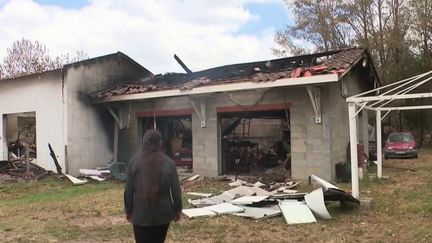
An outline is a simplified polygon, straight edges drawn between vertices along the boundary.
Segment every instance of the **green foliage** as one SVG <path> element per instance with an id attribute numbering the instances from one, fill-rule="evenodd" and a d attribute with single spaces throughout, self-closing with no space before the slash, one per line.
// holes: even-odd
<path id="1" fill-rule="evenodd" d="M 283 56 L 336 49 L 340 49 L 349 46 L 361 46 L 369 49 L 380 77 L 381 83 L 386 84 L 432 70 L 432 2 L 427 0 L 312 0 L 286 0 L 285 3 L 294 16 L 294 23 L 277 32 L 275 36 L 275 41 L 280 47 L 272 50 L 276 55 Z M 430 130 L 428 122 L 431 118 L 430 113 L 422 112 L 403 112 L 402 116 L 395 113 L 398 117 L 404 117 L 393 124 L 406 124 L 410 129 L 422 134 Z M 432 90 L 432 83 L 430 82 L 417 88 L 416 91 L 425 92 Z M 402 101 L 413 105 L 425 105 L 424 100 L 416 100 L 414 101 Z"/>

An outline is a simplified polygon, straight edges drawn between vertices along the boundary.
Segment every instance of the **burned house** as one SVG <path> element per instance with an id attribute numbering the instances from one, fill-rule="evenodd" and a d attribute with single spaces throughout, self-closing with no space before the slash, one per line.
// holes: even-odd
<path id="1" fill-rule="evenodd" d="M 7 160 L 11 152 L 15 156 L 22 156 L 24 144 L 31 148 L 30 157 L 35 158 L 34 163 L 46 169 L 55 171 L 55 166 L 49 152 L 48 144 L 50 143 L 64 172 L 77 175 L 80 168 L 93 168 L 99 165 L 104 165 L 113 160 L 113 131 L 114 123 L 111 115 L 105 107 L 95 107 L 89 100 L 87 94 L 104 88 L 117 85 L 124 81 L 137 79 L 153 75 L 149 71 L 124 54 L 120 52 L 108 55 L 72 63 L 55 70 L 9 78 L 0 80 L 0 160 Z"/>
<path id="2" fill-rule="evenodd" d="M 374 66 L 367 50 L 360 48 L 347 49 L 258 62 L 229 65 L 191 73 L 186 67 L 186 73 L 169 73 L 146 78 L 130 83 L 99 91 L 92 94 L 95 103 L 102 104 L 114 111 L 117 123 L 115 144 L 118 144 L 118 160 L 127 162 L 140 146 L 142 136 L 146 129 L 155 128 L 163 134 L 165 151 L 173 158 L 178 165 L 191 165 L 195 173 L 208 176 L 216 176 L 230 173 L 239 168 L 243 171 L 285 163 L 294 179 L 305 179 L 313 172 L 328 180 L 335 177 L 335 164 L 346 159 L 346 152 L 349 136 L 346 97 L 376 87 L 378 80 Z"/>

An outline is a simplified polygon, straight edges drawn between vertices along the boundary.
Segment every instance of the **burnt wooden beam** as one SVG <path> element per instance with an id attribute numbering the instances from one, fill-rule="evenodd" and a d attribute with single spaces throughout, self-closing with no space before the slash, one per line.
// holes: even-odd
<path id="1" fill-rule="evenodd" d="M 50 154 L 54 161 L 57 171 L 58 174 L 63 175 L 62 169 L 61 166 L 60 166 L 54 151 L 49 143 L 48 142 L 49 151 L 50 149 Z"/>
<path id="2" fill-rule="evenodd" d="M 192 72 L 183 62 L 175 53 L 174 56 L 175 59 L 186 72 L 186 73 L 191 74 Z"/>

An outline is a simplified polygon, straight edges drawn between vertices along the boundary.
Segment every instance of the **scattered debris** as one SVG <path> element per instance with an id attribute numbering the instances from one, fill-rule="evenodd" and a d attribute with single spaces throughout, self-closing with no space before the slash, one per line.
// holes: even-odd
<path id="1" fill-rule="evenodd" d="M 304 196 L 307 206 L 311 209 L 315 216 L 317 216 L 322 219 L 332 219 L 332 218 L 327 209 L 325 205 L 324 197 L 324 193 L 322 188 L 319 188 Z"/>
<path id="2" fill-rule="evenodd" d="M 261 187 L 267 185 L 263 183 L 262 183 L 259 181 L 258 181 L 252 185 L 256 186 L 254 187 Z"/>
<path id="3" fill-rule="evenodd" d="M 202 197 L 206 198 L 211 196 L 213 195 L 211 193 L 207 193 L 191 192 L 187 192 L 188 196 L 189 195 L 195 196 Z"/>
<path id="4" fill-rule="evenodd" d="M 238 206 L 234 205 L 230 203 L 222 203 L 220 204 L 214 205 L 206 207 L 205 208 L 214 212 L 218 214 L 229 214 L 243 212 L 244 210 L 244 209 Z"/>
<path id="5" fill-rule="evenodd" d="M 188 192 L 188 194 L 203 197 L 198 199 L 189 199 L 188 202 L 193 206 L 197 208 L 183 210 L 183 213 L 190 218 L 216 215 L 223 214 L 231 214 L 238 216 L 254 219 L 259 219 L 277 216 L 282 214 L 288 224 L 312 223 L 317 222 L 317 218 L 322 219 L 333 219 L 326 207 L 326 202 L 339 201 L 342 203 L 349 202 L 359 205 L 359 201 L 343 190 L 315 175 L 311 175 L 310 178 L 317 182 L 321 187 L 309 193 L 299 192 L 290 188 L 298 187 L 298 182 L 292 181 L 277 183 L 266 184 L 257 180 L 254 184 L 245 180 L 237 180 L 235 181 L 239 186 L 223 192 L 219 195 L 213 196 L 209 193 L 204 193 Z"/>
<path id="6" fill-rule="evenodd" d="M 195 175 L 185 180 L 188 181 L 193 181 L 199 178 L 201 176 L 197 174 L 198 175 Z"/>
<path id="7" fill-rule="evenodd" d="M 311 179 L 312 179 L 319 183 L 323 189 L 324 193 L 324 197 L 325 201 L 338 201 L 342 203 L 348 202 L 356 204 L 357 206 L 361 205 L 359 200 L 355 198 L 350 194 L 330 183 L 322 179 L 315 175 L 311 175 Z"/>
<path id="8" fill-rule="evenodd" d="M 89 176 L 90 178 L 96 181 L 103 182 L 101 181 L 105 181 L 105 179 L 97 176 Z"/>
<path id="9" fill-rule="evenodd" d="M 242 186 L 243 185 L 248 183 L 245 181 L 243 181 L 238 179 L 233 182 L 229 183 L 229 186 L 234 187 Z"/>
<path id="10" fill-rule="evenodd" d="M 184 214 L 189 218 L 203 217 L 204 216 L 209 217 L 207 216 L 212 216 L 216 215 L 216 213 L 206 208 L 193 208 L 191 209 L 183 209 L 182 212 Z"/>
<path id="11" fill-rule="evenodd" d="M 236 213 L 233 215 L 254 219 L 262 219 L 279 216 L 281 213 L 280 209 L 277 206 L 276 208 L 272 207 L 255 207 L 241 206 L 244 210 L 245 211 L 240 213 Z"/>
<path id="12" fill-rule="evenodd" d="M 260 202 L 265 200 L 269 197 L 267 196 L 242 196 L 244 197 L 237 198 L 231 201 L 230 203 L 237 205 L 248 205 Z"/>
<path id="13" fill-rule="evenodd" d="M 294 201 L 282 201 L 279 203 L 279 207 L 287 223 L 291 225 L 292 224 L 313 223 L 317 222 L 311 210 L 304 202 Z"/>
<path id="14" fill-rule="evenodd" d="M 90 169 L 79 169 L 79 173 L 84 176 L 103 176 L 105 174 L 110 174 L 111 172 L 110 170 L 106 170 Z"/>
<path id="15" fill-rule="evenodd" d="M 82 180 L 70 175 L 66 174 L 63 174 L 75 185 L 80 185 L 84 184 L 88 182 L 87 180 Z"/>
<path id="16" fill-rule="evenodd" d="M 47 176 L 50 173 L 44 169 L 33 162 L 37 162 L 33 159 L 27 160 L 25 156 L 14 160 L 4 160 L 0 161 L 0 173 L 2 176 L 0 182 L 16 182 L 22 180 L 39 180 Z"/>

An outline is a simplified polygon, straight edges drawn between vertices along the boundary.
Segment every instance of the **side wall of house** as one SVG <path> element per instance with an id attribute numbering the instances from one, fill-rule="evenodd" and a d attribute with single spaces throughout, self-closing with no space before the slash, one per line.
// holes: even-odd
<path id="1" fill-rule="evenodd" d="M 80 168 L 94 168 L 97 166 L 105 165 L 113 160 L 113 142 L 114 120 L 108 110 L 105 106 L 92 104 L 87 94 L 111 87 L 120 82 L 126 82 L 140 78 L 144 74 L 135 66 L 131 65 L 123 60 L 118 56 L 107 58 L 104 57 L 89 61 L 68 66 L 65 72 L 65 79 L 67 82 L 67 92 L 68 114 L 67 120 L 68 126 L 67 134 L 68 134 L 67 150 L 68 154 L 68 173 L 74 175 L 78 174 Z"/>
<path id="2" fill-rule="evenodd" d="M 215 108 L 226 106 L 237 106 L 232 102 L 248 105 L 253 104 L 262 98 L 261 104 L 272 104 L 291 103 L 290 109 L 292 165 L 292 177 L 296 179 L 306 179 L 312 172 L 326 179 L 330 179 L 332 174 L 330 144 L 330 123 L 328 90 L 324 85 L 321 89 L 322 105 L 322 124 L 315 123 L 315 115 L 312 105 L 305 87 L 298 87 L 273 89 L 267 92 L 263 90 L 236 92 L 231 93 L 232 100 L 225 94 L 214 94 L 206 97 L 206 127 L 201 127 L 198 115 L 194 112 L 192 116 L 193 151 L 193 163 L 194 173 L 209 176 L 218 176 L 221 172 L 221 161 L 219 119 Z M 130 118 L 129 128 L 120 130 L 119 157 L 121 161 L 128 161 L 139 148 L 141 139 L 141 124 L 136 116 L 136 112 L 159 110 L 188 109 L 192 108 L 188 97 L 173 97 L 134 102 L 131 107 L 125 104 L 122 111 L 127 113 L 130 107 Z"/>
<path id="3" fill-rule="evenodd" d="M 55 171 L 55 166 L 53 160 L 49 154 L 48 143 L 51 144 L 59 160 L 60 166 L 65 167 L 64 161 L 64 148 L 65 144 L 64 121 L 65 108 L 63 102 L 63 94 L 62 75 L 60 70 L 40 74 L 20 77 L 15 79 L 4 80 L 0 81 L 0 119 L 3 120 L 0 124 L 0 145 L 0 159 L 7 159 L 7 147 L 5 134 L 6 128 L 2 126 L 7 124 L 4 120 L 7 114 L 27 112 L 35 112 L 36 118 L 36 132 L 37 160 L 35 163 L 44 168 Z"/>
<path id="4" fill-rule="evenodd" d="M 346 82 L 346 92 L 345 96 L 351 96 L 369 90 L 368 85 L 371 81 L 370 78 L 364 70 L 356 68 L 346 75 L 340 82 L 329 85 L 330 110 L 331 130 L 331 147 L 332 159 L 331 163 L 332 169 L 332 178 L 336 178 L 335 171 L 335 165 L 340 162 L 347 162 L 347 151 L 349 140 L 349 128 L 348 105 L 346 102 L 346 97 L 342 96 L 341 89 L 341 82 Z M 361 119 L 357 118 L 357 123 L 358 131 L 361 131 Z"/>

